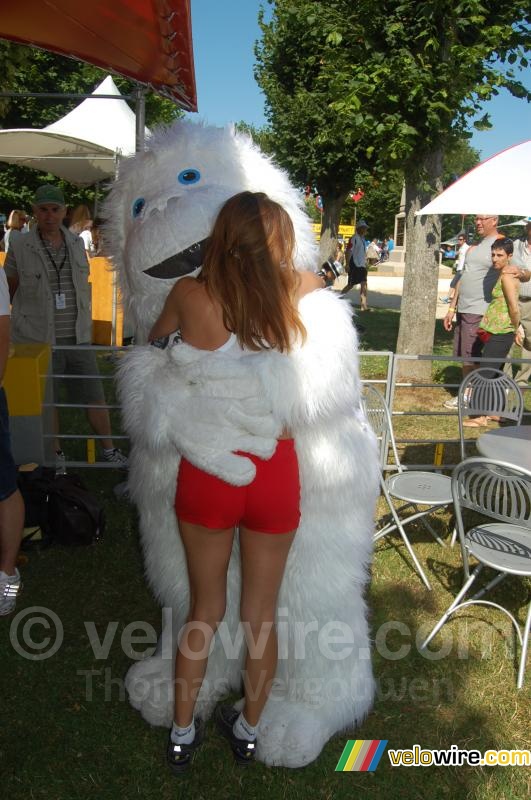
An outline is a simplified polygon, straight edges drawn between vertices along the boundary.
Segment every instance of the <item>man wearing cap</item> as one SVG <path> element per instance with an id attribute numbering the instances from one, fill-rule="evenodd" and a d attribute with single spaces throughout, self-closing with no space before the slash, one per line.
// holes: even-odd
<path id="1" fill-rule="evenodd" d="M 365 240 L 365 236 L 368 228 L 367 224 L 363 219 L 358 222 L 356 229 L 356 233 L 352 238 L 351 242 L 352 246 L 349 264 L 349 269 L 348 282 L 340 294 L 345 294 L 351 290 L 356 285 L 360 285 L 360 304 L 362 312 L 367 310 L 367 278 L 366 255 L 367 244 Z"/>
<path id="2" fill-rule="evenodd" d="M 53 185 L 43 185 L 36 190 L 33 203 L 33 213 L 37 223 L 27 235 L 18 238 L 7 254 L 5 268 L 12 299 L 12 341 L 18 343 L 43 342 L 58 346 L 89 345 L 91 341 L 92 327 L 89 267 L 82 239 L 68 231 L 62 224 L 66 211 L 63 192 Z M 66 381 L 70 402 L 91 404 L 86 410 L 92 429 L 102 438 L 104 460 L 122 467 L 126 466 L 126 457 L 112 445 L 110 420 L 101 382 L 87 377 Z M 94 353 L 88 350 L 59 350 L 53 352 L 53 374 L 96 375 L 98 370 Z M 65 456 L 57 441 L 56 446 L 58 471 L 64 464 Z"/>

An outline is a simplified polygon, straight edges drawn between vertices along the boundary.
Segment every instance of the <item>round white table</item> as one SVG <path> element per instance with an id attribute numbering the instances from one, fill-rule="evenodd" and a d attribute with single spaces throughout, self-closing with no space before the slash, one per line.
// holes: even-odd
<path id="1" fill-rule="evenodd" d="M 496 429 L 482 434 L 476 441 L 476 445 L 479 452 L 486 457 L 511 463 L 531 471 L 531 425 L 517 425 Z"/>

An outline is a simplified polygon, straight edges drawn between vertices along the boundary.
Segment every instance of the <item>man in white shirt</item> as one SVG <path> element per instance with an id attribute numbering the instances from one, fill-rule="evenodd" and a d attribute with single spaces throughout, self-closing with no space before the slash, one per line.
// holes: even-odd
<path id="1" fill-rule="evenodd" d="M 11 451 L 9 428 L 9 413 L 4 389 L 0 386 L 0 616 L 4 616 L 15 610 L 16 598 L 21 586 L 20 574 L 16 566 L 17 558 L 23 533 L 25 511 L 22 496 L 17 487 L 17 472 Z M 8 286 L 4 270 L 0 268 L 0 382 L 3 378 L 9 353 L 10 339 L 10 302 Z"/>

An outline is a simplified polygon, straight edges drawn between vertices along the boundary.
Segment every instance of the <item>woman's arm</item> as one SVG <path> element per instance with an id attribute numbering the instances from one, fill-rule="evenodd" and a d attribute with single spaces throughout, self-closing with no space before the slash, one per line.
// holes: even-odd
<path id="1" fill-rule="evenodd" d="M 178 330 L 180 324 L 179 311 L 181 289 L 179 280 L 172 288 L 167 297 L 161 313 L 149 333 L 148 340 L 152 341 L 163 337 L 168 336 Z"/>
<path id="2" fill-rule="evenodd" d="M 501 280 L 503 293 L 506 301 L 511 322 L 517 331 L 520 321 L 520 312 L 518 299 L 519 289 L 519 280 L 511 275 L 503 274 Z"/>

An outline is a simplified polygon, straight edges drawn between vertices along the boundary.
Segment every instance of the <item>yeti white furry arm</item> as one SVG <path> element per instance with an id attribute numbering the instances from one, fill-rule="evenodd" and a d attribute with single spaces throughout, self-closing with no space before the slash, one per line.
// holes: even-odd
<path id="1" fill-rule="evenodd" d="M 298 425 L 312 424 L 323 418 L 342 413 L 360 416 L 360 383 L 358 370 L 357 335 L 352 320 L 353 313 L 350 302 L 340 299 L 328 289 L 314 291 L 302 298 L 299 305 L 299 312 L 306 329 L 307 337 L 303 345 L 294 349 L 287 357 L 273 352 L 256 358 L 256 365 L 274 415 L 284 425 L 296 429 Z"/>
<path id="2" fill-rule="evenodd" d="M 149 346 L 133 348 L 124 358 L 119 370 L 118 383 L 125 427 L 135 444 L 155 456 L 162 449 L 171 448 L 187 458 L 194 465 L 235 485 L 245 485 L 253 480 L 256 469 L 249 459 L 233 454 L 239 449 L 268 459 L 274 451 L 279 430 L 267 404 L 262 400 L 259 380 L 242 364 L 221 354 L 203 353 L 183 344 L 164 350 Z"/>

